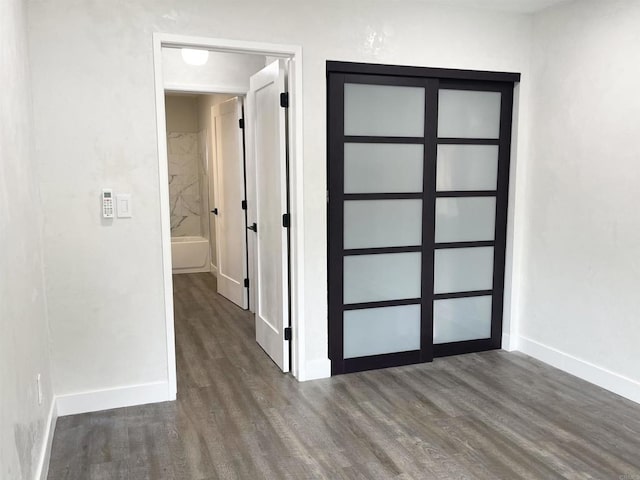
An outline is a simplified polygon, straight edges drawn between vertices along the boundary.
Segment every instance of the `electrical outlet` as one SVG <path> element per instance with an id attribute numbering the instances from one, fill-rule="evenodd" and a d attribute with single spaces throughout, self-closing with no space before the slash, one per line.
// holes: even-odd
<path id="1" fill-rule="evenodd" d="M 36 377 L 37 390 L 38 398 L 38 404 L 42 406 L 43 401 L 43 397 L 41 381 L 41 375 L 39 372 Z"/>

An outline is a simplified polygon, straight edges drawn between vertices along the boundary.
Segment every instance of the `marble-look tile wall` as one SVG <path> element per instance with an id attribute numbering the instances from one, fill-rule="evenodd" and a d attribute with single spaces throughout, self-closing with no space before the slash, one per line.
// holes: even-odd
<path id="1" fill-rule="evenodd" d="M 168 144 L 168 158 L 169 186 L 171 213 L 171 237 L 184 236 L 203 236 L 202 225 L 202 200 L 201 189 L 202 177 L 206 178 L 202 171 L 204 166 L 201 160 L 199 133 L 187 133 L 169 132 L 167 140 Z"/>

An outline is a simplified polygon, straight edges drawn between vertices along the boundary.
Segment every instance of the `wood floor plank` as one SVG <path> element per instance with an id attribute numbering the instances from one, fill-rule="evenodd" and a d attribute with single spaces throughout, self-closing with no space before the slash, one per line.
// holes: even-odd
<path id="1" fill-rule="evenodd" d="M 599 479 L 640 478 L 640 406 L 519 353 L 495 351 L 437 359 L 432 363 L 350 374 L 302 384 L 281 372 L 256 343 L 252 316 L 216 294 L 215 276 L 207 274 L 174 275 L 178 401 L 59 418 L 56 427 L 49 471 L 49 480 L 123 479 L 134 480 L 292 479 L 399 480 L 422 479 Z"/>

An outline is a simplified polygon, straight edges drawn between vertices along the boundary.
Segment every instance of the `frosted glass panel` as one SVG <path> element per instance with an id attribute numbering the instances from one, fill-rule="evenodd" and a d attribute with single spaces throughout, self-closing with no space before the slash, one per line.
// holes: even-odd
<path id="1" fill-rule="evenodd" d="M 434 344 L 490 338 L 491 334 L 491 319 L 492 297 L 487 296 L 453 299 L 434 300 L 433 327 L 433 337 Z"/>
<path id="2" fill-rule="evenodd" d="M 418 252 L 349 256 L 344 257 L 344 267 L 343 288 L 345 304 L 366 302 L 417 298 L 421 297 L 421 254 Z"/>
<path id="3" fill-rule="evenodd" d="M 344 334 L 343 338 L 344 352 L 344 358 L 349 358 L 416 350 L 420 349 L 420 317 L 421 309 L 420 305 L 401 306 L 344 311 Z"/>
<path id="4" fill-rule="evenodd" d="M 495 217 L 496 201 L 495 197 L 443 197 L 436 199 L 436 218 L 435 239 L 436 243 L 445 242 L 478 241 L 494 240 L 495 232 Z"/>
<path id="5" fill-rule="evenodd" d="M 501 98 L 500 92 L 454 90 L 440 89 L 439 94 L 438 119 L 438 137 L 445 137 L 496 139 L 499 138 L 500 108 Z"/>
<path id="6" fill-rule="evenodd" d="M 468 190 L 497 190 L 498 145 L 437 145 L 437 166 L 436 185 L 437 191 Z"/>
<path id="7" fill-rule="evenodd" d="M 413 144 L 404 144 L 346 143 L 344 147 L 344 193 L 392 193 L 421 192 L 423 180 L 423 145 Z"/>
<path id="8" fill-rule="evenodd" d="M 421 244 L 422 230 L 422 201 L 418 199 L 410 199 L 406 200 L 382 200 L 344 201 L 344 249 L 404 246 L 413 246 Z"/>
<path id="9" fill-rule="evenodd" d="M 492 289 L 493 267 L 493 247 L 475 247 L 469 248 L 437 249 L 434 255 L 434 293 L 442 293 L 461 292 L 465 291 L 488 290 Z"/>
<path id="10" fill-rule="evenodd" d="M 383 136 L 420 137 L 424 136 L 425 91 L 422 87 L 353 84 L 346 83 L 344 87 L 344 135 Z"/>

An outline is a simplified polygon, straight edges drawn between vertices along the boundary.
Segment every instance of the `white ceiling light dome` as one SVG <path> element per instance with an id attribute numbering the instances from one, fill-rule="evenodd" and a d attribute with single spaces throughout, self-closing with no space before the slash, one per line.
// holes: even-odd
<path id="1" fill-rule="evenodd" d="M 207 50 L 186 48 L 181 48 L 181 54 L 183 59 L 186 64 L 197 66 L 201 66 L 207 63 L 209 55 L 209 53 Z"/>

